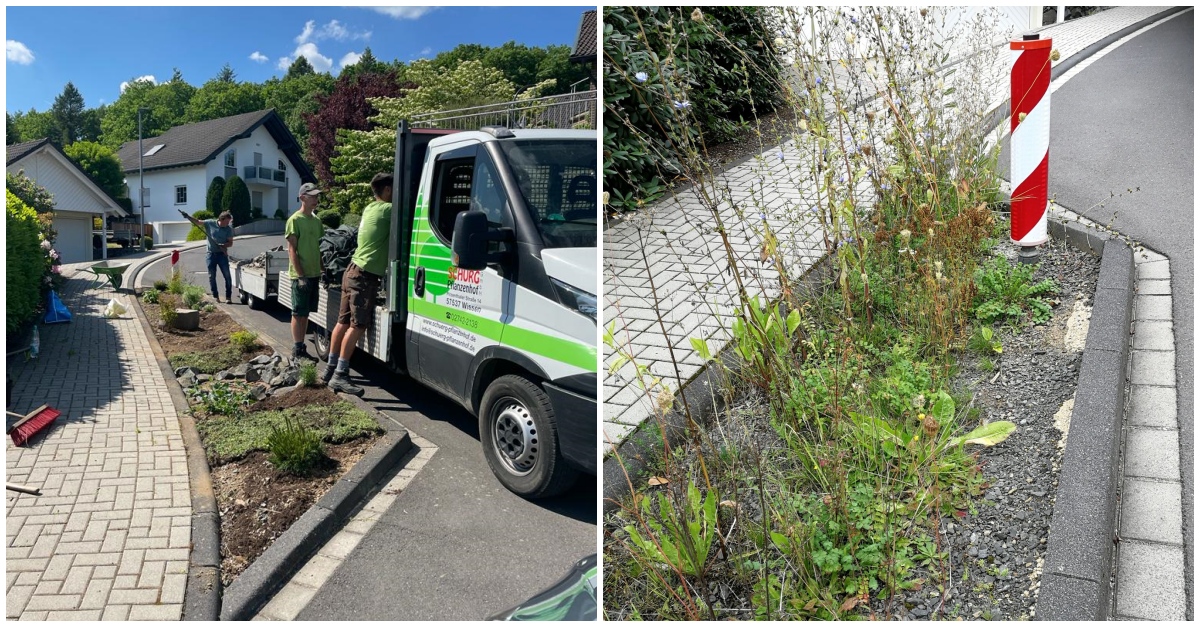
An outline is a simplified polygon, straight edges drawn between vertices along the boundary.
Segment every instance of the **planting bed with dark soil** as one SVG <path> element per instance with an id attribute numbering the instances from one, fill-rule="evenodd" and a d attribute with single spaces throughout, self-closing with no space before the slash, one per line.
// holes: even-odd
<path id="1" fill-rule="evenodd" d="M 310 476 L 298 477 L 279 470 L 269 462 L 269 453 L 257 449 L 235 459 L 221 459 L 208 450 L 211 478 L 218 505 L 221 528 L 221 575 L 223 585 L 229 585 L 283 533 L 357 463 L 380 436 L 373 432 L 348 442 L 322 445 L 327 458 Z M 229 341 L 230 333 L 245 330 L 223 311 L 201 312 L 200 329 L 194 332 L 162 328 L 158 305 L 145 305 L 139 301 L 166 355 L 173 358 L 186 353 L 236 354 Z M 250 423 L 255 415 L 309 407 L 332 407 L 345 401 L 326 386 L 297 388 L 290 386 L 276 388 L 270 395 L 246 407 L 243 420 Z M 204 440 L 206 420 L 230 419 L 224 416 L 208 416 L 200 404 L 191 408 L 207 451 L 211 443 Z M 261 346 L 235 357 L 243 364 L 258 356 L 272 356 L 272 348 Z M 225 384 L 259 390 L 265 395 L 265 382 L 249 384 L 231 379 Z M 206 380 L 184 391 L 209 390 L 217 381 Z M 195 395 L 189 392 L 185 395 L 194 403 Z"/>

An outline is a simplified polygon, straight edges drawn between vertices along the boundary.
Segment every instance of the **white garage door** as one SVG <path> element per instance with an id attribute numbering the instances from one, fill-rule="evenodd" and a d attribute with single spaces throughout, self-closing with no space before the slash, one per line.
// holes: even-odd
<path id="1" fill-rule="evenodd" d="M 54 243 L 56 250 L 61 254 L 61 263 L 72 263 L 92 261 L 92 248 L 91 243 L 92 223 L 90 218 L 79 219 L 63 217 L 61 214 L 55 217 L 54 226 L 57 233 L 57 238 Z"/>
<path id="2" fill-rule="evenodd" d="M 158 244 L 184 242 L 192 226 L 189 222 L 158 222 L 154 224 L 157 228 Z"/>

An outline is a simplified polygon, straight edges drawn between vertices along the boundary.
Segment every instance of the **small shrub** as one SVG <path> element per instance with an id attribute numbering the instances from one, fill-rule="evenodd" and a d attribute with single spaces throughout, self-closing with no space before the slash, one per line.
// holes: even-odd
<path id="1" fill-rule="evenodd" d="M 197 309 L 204 298 L 204 290 L 198 286 L 190 285 L 184 288 L 182 296 L 184 305 L 188 309 Z"/>
<path id="2" fill-rule="evenodd" d="M 203 220 L 213 219 L 217 216 L 213 212 L 207 209 L 202 209 L 193 213 L 192 216 L 198 220 L 204 221 Z"/>
<path id="3" fill-rule="evenodd" d="M 173 328 L 178 318 L 178 314 L 176 309 L 178 302 L 176 298 L 161 297 L 159 302 L 160 308 L 160 316 L 164 326 L 169 328 Z"/>
<path id="4" fill-rule="evenodd" d="M 339 227 L 341 223 L 341 217 L 336 210 L 331 209 L 317 212 L 317 216 L 326 228 L 335 229 Z"/>
<path id="5" fill-rule="evenodd" d="M 209 303 L 202 306 L 200 310 L 206 313 L 211 313 L 217 310 L 216 305 Z"/>
<path id="6" fill-rule="evenodd" d="M 153 288 L 159 292 L 168 292 L 168 282 L 165 280 L 156 280 L 153 284 Z"/>
<path id="7" fill-rule="evenodd" d="M 161 291 L 155 288 L 144 290 L 142 297 L 143 302 L 150 304 L 158 304 Z"/>
<path id="8" fill-rule="evenodd" d="M 1000 341 L 994 338 L 994 331 L 989 327 L 985 326 L 981 326 L 971 337 L 968 342 L 968 348 L 979 355 L 988 356 L 994 353 L 998 354 L 1002 353 L 1003 349 Z"/>
<path id="9" fill-rule="evenodd" d="M 981 322 L 1011 321 L 1015 322 L 1021 319 L 1027 311 L 1031 313 L 1032 321 L 1036 324 L 1049 320 L 1051 313 L 1051 305 L 1039 295 L 1055 293 L 1059 290 L 1054 280 L 1048 279 L 1032 284 L 1033 274 L 1037 266 L 1028 264 L 1011 264 L 1005 257 L 995 259 L 978 270 L 975 277 L 978 290 L 977 306 L 974 313 Z"/>
<path id="10" fill-rule="evenodd" d="M 236 417 L 241 416 L 251 401 L 249 394 L 243 387 L 236 387 L 227 382 L 216 382 L 209 389 L 201 391 L 198 396 L 199 403 L 207 413 Z"/>
<path id="11" fill-rule="evenodd" d="M 311 474 L 325 457 L 319 434 L 305 427 L 300 422 L 286 418 L 283 428 L 274 427 L 267 443 L 270 451 L 269 461 L 279 469 L 292 475 L 305 476 Z"/>
<path id="12" fill-rule="evenodd" d="M 40 247 L 37 215 L 34 209 L 23 202 L 9 190 L 7 194 L 6 233 L 6 328 L 8 333 L 13 333 L 35 316 L 41 301 L 41 285 L 48 266 L 44 252 Z"/>
<path id="13" fill-rule="evenodd" d="M 287 215 L 285 209 L 277 209 L 275 212 L 273 218 L 281 220 L 287 220 Z"/>
<path id="14" fill-rule="evenodd" d="M 172 294 L 178 295 L 182 295 L 187 284 L 180 269 L 177 268 L 172 271 L 172 275 L 168 281 L 166 291 Z"/>
<path id="15" fill-rule="evenodd" d="M 195 241 L 200 241 L 205 240 L 207 236 L 204 230 L 198 227 L 193 225 L 186 236 L 186 241 L 190 242 Z"/>
<path id="16" fill-rule="evenodd" d="M 316 385 L 317 377 L 317 368 L 315 363 L 310 361 L 303 361 L 299 368 L 299 380 L 304 387 L 312 387 Z"/>
<path id="17" fill-rule="evenodd" d="M 352 226 L 358 228 L 361 222 L 362 216 L 358 213 L 348 213 L 342 218 L 341 225 L 347 225 Z"/>
<path id="18" fill-rule="evenodd" d="M 253 332 L 244 330 L 234 332 L 230 336 L 230 342 L 242 352 L 249 352 L 258 346 L 257 338 L 257 334 Z"/>
<path id="19" fill-rule="evenodd" d="M 153 250 L 153 239 L 149 236 L 145 236 L 142 240 L 144 250 Z"/>

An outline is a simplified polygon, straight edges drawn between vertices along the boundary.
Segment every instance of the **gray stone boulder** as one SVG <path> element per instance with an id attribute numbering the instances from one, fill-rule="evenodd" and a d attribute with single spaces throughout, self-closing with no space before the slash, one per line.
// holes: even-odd
<path id="1" fill-rule="evenodd" d="M 190 388 L 196 386 L 198 383 L 196 376 L 189 371 L 182 376 L 178 378 L 178 381 L 181 386 L 185 388 Z"/>

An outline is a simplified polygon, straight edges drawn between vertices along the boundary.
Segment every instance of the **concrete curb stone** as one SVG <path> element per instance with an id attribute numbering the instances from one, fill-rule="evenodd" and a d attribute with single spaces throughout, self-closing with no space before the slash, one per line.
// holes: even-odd
<path id="1" fill-rule="evenodd" d="M 1044 575 L 1035 609 L 1038 620 L 1105 620 L 1110 617 L 1112 568 L 1122 426 L 1125 404 L 1126 373 L 1129 361 L 1129 334 L 1134 294 L 1133 251 L 1120 240 L 1110 239 L 1105 245 L 1088 337 L 1080 367 L 1070 431 L 1063 456 L 1044 564 Z"/>

